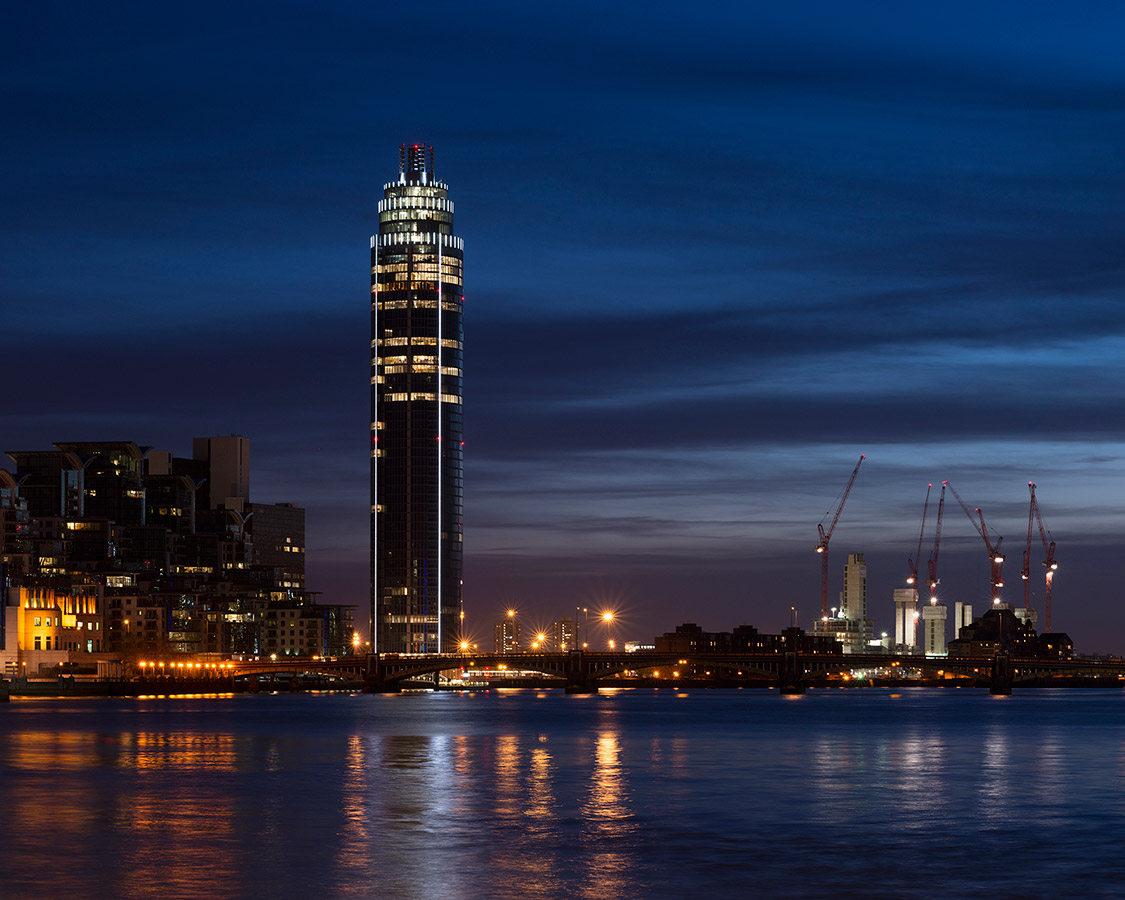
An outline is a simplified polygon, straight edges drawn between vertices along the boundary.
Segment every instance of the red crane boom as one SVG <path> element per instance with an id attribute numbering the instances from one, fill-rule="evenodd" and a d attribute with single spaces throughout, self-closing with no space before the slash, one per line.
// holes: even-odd
<path id="1" fill-rule="evenodd" d="M 1055 549 L 1055 542 L 1049 539 L 1049 532 L 1045 529 L 1035 492 L 1036 485 L 1029 482 L 1029 486 L 1031 498 L 1031 513 L 1035 517 L 1043 546 L 1045 557 L 1042 564 L 1046 567 L 1045 580 L 1045 624 L 1044 633 L 1051 633 L 1051 595 L 1053 579 L 1053 575 L 1058 566 L 1054 559 Z"/>
<path id="2" fill-rule="evenodd" d="M 815 549 L 821 557 L 822 566 L 821 583 L 822 617 L 827 617 L 828 611 L 828 593 L 827 589 L 828 577 L 828 569 L 827 552 L 830 539 L 839 520 L 846 501 L 858 474 L 859 469 L 866 455 L 862 454 L 852 472 L 831 524 L 826 533 L 822 522 L 818 524 L 819 542 Z"/>
<path id="3" fill-rule="evenodd" d="M 988 553 L 990 566 L 990 582 L 991 598 L 994 605 L 1000 602 L 999 590 L 1005 586 L 1002 577 L 1002 568 L 1006 557 L 1001 552 L 1002 537 L 998 537 L 995 545 L 991 541 L 981 508 L 975 508 L 979 521 L 979 525 L 972 513 L 951 485 L 950 490 L 984 542 Z"/>

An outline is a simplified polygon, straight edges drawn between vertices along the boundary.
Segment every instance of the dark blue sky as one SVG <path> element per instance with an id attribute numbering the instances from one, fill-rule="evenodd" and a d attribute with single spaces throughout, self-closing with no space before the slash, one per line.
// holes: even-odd
<path id="1" fill-rule="evenodd" d="M 949 479 L 1006 539 L 1008 598 L 1023 603 L 1019 575 L 1031 479 L 1059 549 L 1053 621 L 1086 652 L 1125 651 L 1125 622 L 1116 567 L 1123 554 L 1125 273 L 1125 9 L 1115 3 L 861 3 L 599 4 L 305 4 L 42 5 L 9 11 L 0 55 L 6 140 L 0 143 L 5 354 L 1 449 L 47 446 L 55 440 L 127 439 L 188 454 L 192 436 L 241 432 L 252 439 L 254 500 L 299 502 L 308 508 L 309 587 L 364 609 L 367 594 L 368 244 L 382 183 L 395 175 L 400 142 L 432 142 L 466 244 L 466 611 L 480 637 L 506 604 L 543 623 L 580 605 L 620 607 L 623 636 L 650 637 L 688 619 L 714 630 L 745 622 L 776 631 L 796 605 L 804 625 L 820 608 L 815 525 L 834 503 L 861 451 L 868 456 L 832 544 L 832 598 L 847 551 L 866 552 L 870 611 L 885 630 L 915 542 L 926 482 Z M 943 598 L 986 604 L 988 571 L 983 545 L 956 506 L 948 509 L 942 551 Z"/>

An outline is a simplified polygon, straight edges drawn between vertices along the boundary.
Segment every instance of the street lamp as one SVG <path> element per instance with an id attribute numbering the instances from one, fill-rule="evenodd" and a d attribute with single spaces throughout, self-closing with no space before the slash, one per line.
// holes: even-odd
<path id="1" fill-rule="evenodd" d="M 602 616 L 602 620 L 606 627 L 607 643 L 609 649 L 614 650 L 614 642 L 612 638 L 612 625 L 614 618 L 614 614 L 610 611 L 605 611 Z"/>

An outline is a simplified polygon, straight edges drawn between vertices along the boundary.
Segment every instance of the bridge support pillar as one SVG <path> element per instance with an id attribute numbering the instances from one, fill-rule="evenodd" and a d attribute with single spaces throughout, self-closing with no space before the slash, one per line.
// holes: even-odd
<path id="1" fill-rule="evenodd" d="M 792 695 L 799 695 L 806 693 L 806 686 L 804 676 L 804 668 L 799 653 L 792 651 L 786 651 L 779 672 L 779 682 L 778 686 L 781 694 Z"/>
<path id="2" fill-rule="evenodd" d="M 1007 654 L 998 653 L 993 660 L 990 689 L 990 695 L 1010 695 L 1012 691 L 1012 674 L 1010 664 L 1010 659 Z"/>
<path id="3" fill-rule="evenodd" d="M 367 657 L 367 664 L 364 682 L 363 693 L 401 693 L 401 687 L 397 682 L 387 681 L 385 668 L 378 654 L 372 654 Z"/>
<path id="4" fill-rule="evenodd" d="M 565 693 L 570 694 L 595 694 L 599 691 L 595 682 L 590 678 L 582 650 L 572 650 L 569 654 L 567 665 Z"/>

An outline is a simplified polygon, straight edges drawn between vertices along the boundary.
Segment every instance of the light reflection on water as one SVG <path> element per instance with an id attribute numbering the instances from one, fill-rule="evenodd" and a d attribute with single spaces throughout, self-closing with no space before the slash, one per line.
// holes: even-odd
<path id="1" fill-rule="evenodd" d="M 926 897 L 939 885 L 956 898 L 1050 896 L 1081 879 L 1083 897 L 1116 897 L 1123 872 L 1115 836 L 1125 831 L 1125 699 L 1117 692 L 1023 692 L 1000 704 L 975 691 L 819 691 L 791 704 L 773 692 L 608 692 L 592 698 L 528 691 L 379 697 L 325 695 L 37 702 L 15 701 L 0 710 L 0 806 L 6 842 L 0 860 L 0 896 L 5 900 L 49 896 L 80 898 L 427 898 L 683 897 L 705 891 L 716 897 Z"/>

